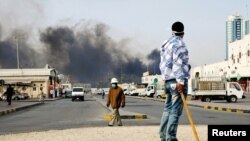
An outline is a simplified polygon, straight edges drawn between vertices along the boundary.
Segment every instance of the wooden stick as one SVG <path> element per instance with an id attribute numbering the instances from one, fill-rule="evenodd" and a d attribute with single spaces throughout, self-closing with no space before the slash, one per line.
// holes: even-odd
<path id="1" fill-rule="evenodd" d="M 183 93 L 180 93 L 182 100 L 183 101 L 185 110 L 186 110 L 187 116 L 192 127 L 193 133 L 195 137 L 196 141 L 199 141 L 199 139 L 195 126 L 190 112 L 186 101 Z"/>

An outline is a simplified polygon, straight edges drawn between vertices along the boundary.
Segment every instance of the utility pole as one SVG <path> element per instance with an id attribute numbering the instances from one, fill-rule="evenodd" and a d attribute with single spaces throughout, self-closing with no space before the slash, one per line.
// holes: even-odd
<path id="1" fill-rule="evenodd" d="M 121 81 L 121 85 L 123 81 L 121 80 L 123 79 L 122 76 L 122 63 L 121 66 L 121 75 L 120 73 Z"/>
<path id="2" fill-rule="evenodd" d="M 15 37 L 16 41 L 17 51 L 17 68 L 19 69 L 20 68 L 19 65 L 19 51 L 18 38 Z"/>

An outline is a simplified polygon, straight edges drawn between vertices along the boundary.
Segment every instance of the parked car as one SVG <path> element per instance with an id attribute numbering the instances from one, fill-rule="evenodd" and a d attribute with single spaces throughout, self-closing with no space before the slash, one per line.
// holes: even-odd
<path id="1" fill-rule="evenodd" d="M 12 100 L 19 100 L 28 99 L 29 97 L 30 96 L 26 93 L 19 93 L 18 91 L 14 91 L 14 94 L 12 96 Z M 1 93 L 0 99 L 3 100 L 7 100 L 7 95 L 8 94 L 4 93 L 2 95 Z"/>
<path id="2" fill-rule="evenodd" d="M 12 100 L 23 100 L 24 98 L 24 96 L 20 93 L 16 93 L 12 96 Z"/>
<path id="3" fill-rule="evenodd" d="M 29 99 L 31 97 L 26 93 L 22 93 L 22 94 L 24 98 L 25 99 Z"/>
<path id="4" fill-rule="evenodd" d="M 7 98 L 6 93 L 2 93 L 1 95 L 0 93 L 0 100 L 6 101 Z"/>
<path id="5" fill-rule="evenodd" d="M 100 89 L 96 89 L 94 93 L 100 95 L 102 94 L 102 90 Z"/>
<path id="6" fill-rule="evenodd" d="M 127 89 L 125 89 L 123 90 L 125 95 L 130 95 L 130 91 Z"/>
<path id="7" fill-rule="evenodd" d="M 72 96 L 72 92 L 69 92 L 69 91 L 65 93 L 63 97 L 66 98 L 71 98 Z"/>

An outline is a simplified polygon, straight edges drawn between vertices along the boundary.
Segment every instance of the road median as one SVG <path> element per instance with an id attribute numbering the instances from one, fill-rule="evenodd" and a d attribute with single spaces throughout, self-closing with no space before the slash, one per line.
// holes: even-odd
<path id="1" fill-rule="evenodd" d="M 191 100 L 191 98 L 190 97 L 187 101 L 187 102 L 189 106 L 202 108 L 208 110 L 222 111 L 226 112 L 239 113 L 250 113 L 250 105 L 242 105 L 235 103 L 217 103 L 213 102 L 207 103 L 209 102 L 203 102 L 196 100 Z M 150 100 L 154 101 L 165 102 L 165 99 L 160 99 L 144 97 L 129 96 L 125 96 L 127 97 L 140 99 L 145 100 Z"/>
<path id="2" fill-rule="evenodd" d="M 6 115 L 14 112 L 23 110 L 33 107 L 44 104 L 43 102 L 25 102 L 27 103 L 23 102 L 13 102 L 12 105 L 8 106 L 6 102 L 0 102 L 0 116 Z"/>
<path id="3" fill-rule="evenodd" d="M 127 111 L 121 108 L 120 107 L 119 111 L 122 119 L 139 119 L 137 120 L 142 119 L 146 119 L 149 117 L 145 114 L 137 113 Z M 112 110 L 112 108 L 110 107 L 108 107 L 110 108 L 106 107 L 106 103 L 105 100 L 98 98 L 94 96 L 93 96 L 97 102 L 101 104 L 104 107 L 111 112 Z M 110 114 L 106 115 L 105 115 L 102 117 L 106 120 L 110 121 L 112 117 L 112 115 Z"/>

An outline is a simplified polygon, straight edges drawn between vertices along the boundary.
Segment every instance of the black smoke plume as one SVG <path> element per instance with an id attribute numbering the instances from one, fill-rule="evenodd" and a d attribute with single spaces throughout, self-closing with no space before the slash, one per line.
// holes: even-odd
<path id="1" fill-rule="evenodd" d="M 17 68 L 17 45 L 19 48 L 19 67 L 21 68 L 25 68 L 38 67 L 38 62 L 37 62 L 41 56 L 35 49 L 30 47 L 27 42 L 27 40 L 28 34 L 24 32 L 18 30 L 14 30 L 10 36 L 5 39 L 2 39 L 1 36 L 0 37 L 0 68 Z M 0 36 L 2 33 L 1 32 L 1 27 L 0 29 Z M 24 36 L 19 36 L 21 34 Z"/>
<path id="2" fill-rule="evenodd" d="M 72 82 L 77 82 L 90 83 L 94 86 L 99 86 L 101 87 L 109 85 L 110 78 L 117 77 L 120 82 L 131 82 L 140 83 L 142 74 L 147 70 L 147 66 L 143 63 L 139 57 L 134 57 L 129 54 L 133 51 L 127 49 L 127 44 L 123 42 L 122 43 L 115 41 L 107 34 L 108 28 L 105 24 L 96 24 L 89 26 L 82 26 L 77 28 L 73 27 L 63 26 L 49 27 L 40 32 L 40 41 L 42 45 L 42 49 L 37 49 L 28 44 L 27 39 L 30 36 L 26 33 L 21 33 L 27 35 L 26 39 L 22 39 L 19 50 L 20 56 L 20 66 L 24 68 L 43 67 L 47 64 L 57 69 L 59 72 L 64 74 L 66 78 L 69 77 Z M 1 39 L 1 27 L 0 29 L 0 68 L 16 68 L 17 64 L 16 61 L 16 40 L 12 39 L 15 35 L 15 30 L 9 38 Z M 156 49 L 146 56 L 151 62 L 149 66 L 151 72 L 158 73 L 159 53 Z"/>
<path id="3" fill-rule="evenodd" d="M 159 76 L 160 72 L 159 66 L 160 60 L 160 51 L 158 49 L 154 49 L 151 53 L 147 55 L 147 59 L 151 62 L 150 63 L 148 67 L 148 71 L 151 73 L 149 74 L 158 74 Z"/>
<path id="4" fill-rule="evenodd" d="M 86 82 L 90 82 L 95 85 L 109 85 L 110 77 L 116 77 L 122 82 L 140 82 L 142 74 L 146 69 L 146 67 L 140 59 L 131 56 L 129 51 L 127 52 L 123 51 L 123 48 L 126 48 L 126 45 L 115 42 L 111 37 L 107 35 L 107 29 L 106 25 L 102 24 L 98 24 L 93 27 L 89 28 L 84 27 L 75 31 L 68 27 L 58 27 L 54 28 L 52 27 L 48 28 L 43 32 L 41 33 L 40 40 L 44 43 L 45 47 L 46 56 L 48 61 L 53 66 L 58 69 L 63 73 L 69 75 L 71 79 L 75 81 Z"/>

